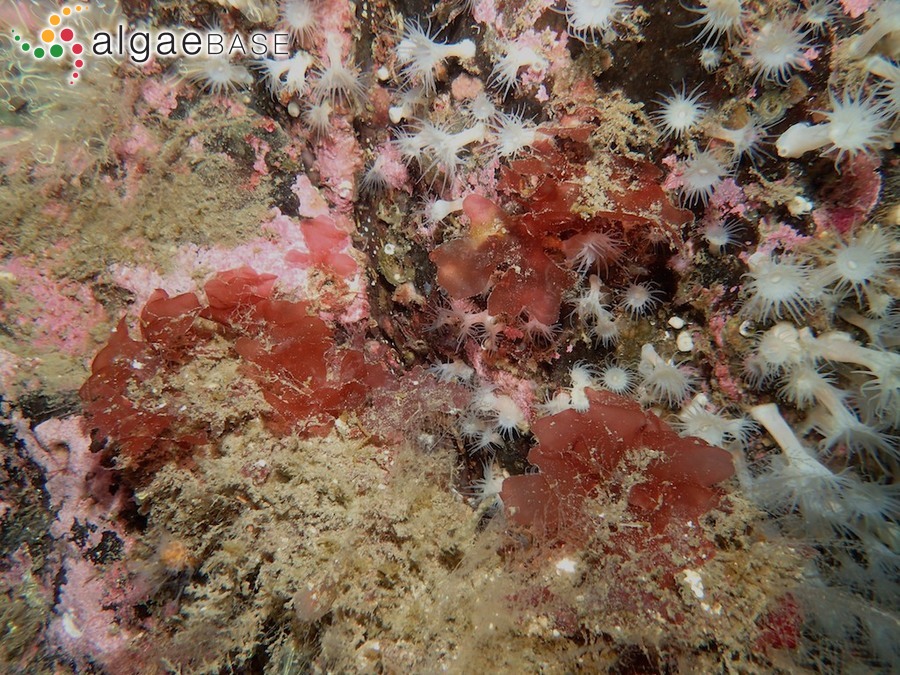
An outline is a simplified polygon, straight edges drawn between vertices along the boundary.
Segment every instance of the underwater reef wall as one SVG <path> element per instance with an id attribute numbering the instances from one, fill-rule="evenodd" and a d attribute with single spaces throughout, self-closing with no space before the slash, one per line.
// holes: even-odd
<path id="1" fill-rule="evenodd" d="M 896 0 L 503 1 L 185 0 L 14 1 L 0 7 L 0 441 L 0 671 L 14 673 L 681 673 L 897 672 L 900 664 L 898 437 L 900 377 L 897 300 L 900 215 L 897 160 L 900 5 Z"/>

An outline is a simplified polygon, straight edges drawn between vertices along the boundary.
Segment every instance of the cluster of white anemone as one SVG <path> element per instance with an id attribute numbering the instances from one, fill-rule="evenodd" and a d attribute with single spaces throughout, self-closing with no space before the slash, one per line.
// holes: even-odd
<path id="1" fill-rule="evenodd" d="M 768 86 L 786 86 L 795 73 L 809 69 L 822 47 L 818 38 L 838 13 L 832 0 L 811 0 L 794 9 L 752 7 L 743 0 L 699 0 L 685 7 L 698 17 L 687 26 L 700 28 L 696 40 L 704 44 L 699 56 L 706 70 L 716 70 L 727 53 Z M 858 63 L 882 81 L 828 92 L 829 107 L 814 112 L 825 121 L 795 123 L 776 140 L 774 148 L 781 157 L 796 158 L 815 150 L 832 157 L 837 165 L 858 154 L 875 153 L 893 146 L 897 133 L 900 69 L 889 59 L 874 56 Z M 767 153 L 768 135 L 759 115 L 752 110 L 757 101 L 749 100 L 747 118 L 734 128 L 725 126 L 718 119 L 723 112 L 711 110 L 698 86 L 691 89 L 684 83 L 659 100 L 651 115 L 662 136 L 687 141 L 696 140 L 701 134 L 707 138 L 707 149 L 698 149 L 698 143 L 687 144 L 688 154 L 679 161 L 680 193 L 686 205 L 704 203 L 745 156 L 755 163 Z M 865 28 L 841 47 L 851 59 L 865 59 L 883 37 L 900 34 L 900 1 L 884 0 L 866 13 Z"/>
<path id="2" fill-rule="evenodd" d="M 447 327 L 455 332 L 458 346 L 462 346 L 468 339 L 473 339 L 479 342 L 483 349 L 490 351 L 496 349 L 500 334 L 505 327 L 500 317 L 492 315 L 486 310 L 478 310 L 465 301 L 452 301 L 449 307 L 438 308 L 435 320 L 432 324 L 431 330 L 437 330 Z"/>
<path id="3" fill-rule="evenodd" d="M 895 620 L 883 600 L 895 593 L 900 545 L 900 494 L 892 480 L 900 460 L 896 431 L 900 423 L 900 356 L 894 350 L 900 343 L 900 328 L 895 296 L 900 240 L 894 232 L 866 225 L 847 237 L 832 236 L 800 246 L 794 253 L 777 258 L 759 252 L 751 256 L 745 315 L 762 322 L 786 317 L 763 332 L 744 367 L 749 386 L 771 393 L 797 417 L 790 425 L 775 402 L 752 406 L 749 414 L 766 430 L 779 448 L 763 465 L 746 464 L 738 453 L 738 476 L 745 492 L 771 513 L 786 533 L 816 546 L 837 563 L 820 567 L 813 579 L 822 587 L 817 591 L 845 603 L 846 622 L 821 621 L 833 613 L 810 595 L 804 608 L 811 620 L 819 623 L 825 639 L 841 646 L 849 641 L 875 663 L 887 663 L 896 658 L 896 643 L 883 637 Z M 846 332 L 834 330 L 818 333 L 804 324 L 808 315 L 817 307 L 859 329 L 869 344 Z"/>
<path id="4" fill-rule="evenodd" d="M 775 403 L 763 403 L 750 408 L 750 414 L 768 433 L 779 448 L 764 465 L 748 464 L 737 454 L 737 474 L 744 492 L 773 515 L 783 532 L 823 552 L 821 558 L 830 564 L 818 564 L 807 581 L 808 587 L 798 589 L 808 624 L 817 628 L 816 642 L 835 646 L 838 654 L 849 646 L 869 663 L 886 664 L 897 662 L 895 605 L 900 542 L 900 492 L 891 479 L 900 458 L 896 437 L 888 430 L 897 426 L 900 397 L 900 355 L 860 344 L 849 335 L 835 332 L 814 336 L 811 330 L 778 323 L 764 335 L 753 358 L 755 371 L 780 385 L 780 395 L 806 414 L 792 429 Z M 834 603 L 840 603 L 841 618 L 835 621 Z"/>
<path id="5" fill-rule="evenodd" d="M 868 226 L 847 237 L 829 236 L 792 254 L 775 255 L 759 251 L 749 257 L 744 291 L 747 298 L 742 311 L 749 318 L 762 322 L 789 317 L 798 322 L 816 305 L 822 303 L 835 310 L 848 300 L 855 299 L 857 305 L 874 319 L 885 318 L 891 311 L 894 301 L 891 288 L 897 274 L 900 243 L 896 234 L 875 226 Z"/>
<path id="6" fill-rule="evenodd" d="M 320 20 L 318 15 L 324 8 L 313 0 L 284 0 L 279 6 L 278 30 L 290 34 L 292 42 L 292 53 L 288 56 L 265 57 L 251 62 L 232 58 L 227 55 L 182 60 L 180 67 L 182 76 L 205 91 L 215 94 L 231 93 L 248 87 L 254 83 L 253 70 L 258 72 L 272 96 L 287 101 L 289 112 L 295 117 L 303 113 L 304 119 L 315 134 L 323 135 L 328 127 L 333 109 L 339 104 L 355 108 L 361 104 L 366 88 L 362 73 L 350 57 L 342 53 L 342 40 L 339 36 L 326 34 L 323 40 L 324 52 L 318 56 L 308 49 Z"/>
<path id="7" fill-rule="evenodd" d="M 569 369 L 570 387 L 556 392 L 535 409 L 542 415 L 551 415 L 570 409 L 581 413 L 589 411 L 588 389 L 608 391 L 621 396 L 635 395 L 646 404 L 658 404 L 677 409 L 683 404 L 695 387 L 695 379 L 690 368 L 659 356 L 652 344 L 643 344 L 637 371 L 613 358 L 608 359 L 597 367 L 579 361 Z"/>

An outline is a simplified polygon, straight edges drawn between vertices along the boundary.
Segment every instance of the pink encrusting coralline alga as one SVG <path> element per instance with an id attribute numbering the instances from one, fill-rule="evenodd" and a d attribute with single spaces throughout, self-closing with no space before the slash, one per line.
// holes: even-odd
<path id="1" fill-rule="evenodd" d="M 41 266 L 36 260 L 24 258 L 13 258 L 0 263 L 0 274 L 15 291 L 10 292 L 0 308 L 0 320 L 21 340 L 28 343 L 39 353 L 61 352 L 70 356 L 82 355 L 91 342 L 91 331 L 106 321 L 106 313 L 89 288 L 67 280 L 56 278 Z"/>
<path id="2" fill-rule="evenodd" d="M 10 537 L 9 564 L 0 567 L 0 599 L 9 598 L 6 638 L 28 644 L 0 649 L 0 669 L 119 673 L 270 671 L 387 672 L 603 672 L 895 672 L 899 667 L 897 432 L 899 395 L 897 161 L 888 153 L 897 137 L 898 0 L 778 0 L 439 2 L 420 11 L 385 0 L 219 0 L 215 3 L 177 2 L 160 14 L 125 0 L 90 4 L 78 25 L 178 26 L 265 36 L 266 54 L 153 58 L 141 66 L 97 58 L 66 91 L 51 68 L 12 46 L 0 54 L 11 110 L 1 119 L 0 320 L 0 414 L 12 440 L 0 495 L 0 524 L 33 518 Z M 16 3 L 0 10 L 2 34 L 32 35 L 56 2 Z M 59 355 L 90 370 L 80 387 L 49 387 Z M 24 505 L 26 482 L 46 497 L 40 507 Z M 274 31 L 284 33 L 286 54 L 276 54 Z"/>

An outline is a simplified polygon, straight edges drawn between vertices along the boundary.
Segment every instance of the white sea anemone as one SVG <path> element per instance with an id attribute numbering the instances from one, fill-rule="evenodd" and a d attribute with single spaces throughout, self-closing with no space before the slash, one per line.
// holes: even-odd
<path id="1" fill-rule="evenodd" d="M 273 94 L 284 92 L 291 95 L 301 95 L 307 90 L 307 71 L 313 63 L 313 56 L 301 50 L 297 50 L 290 58 L 279 60 L 268 58 L 259 62 L 258 67 L 264 74 L 268 87 Z"/>
<path id="2" fill-rule="evenodd" d="M 651 344 L 643 344 L 641 352 L 641 357 L 638 369 L 643 378 L 643 387 L 650 400 L 667 404 L 670 407 L 678 407 L 694 389 L 693 377 L 687 368 L 674 364 L 671 359 L 667 360 L 662 359 Z"/>
<path id="3" fill-rule="evenodd" d="M 867 228 L 847 240 L 837 239 L 827 251 L 825 257 L 827 264 L 820 272 L 820 279 L 827 285 L 833 286 L 838 293 L 853 292 L 860 304 L 864 296 L 868 297 L 871 287 L 885 284 L 896 275 L 897 257 L 896 238 L 890 236 L 881 229 Z"/>
<path id="4" fill-rule="evenodd" d="M 313 90 L 318 101 L 327 101 L 333 104 L 342 101 L 351 106 L 359 105 L 365 94 L 366 88 L 358 69 L 351 59 L 343 60 L 341 53 L 340 41 L 335 39 L 328 39 L 326 49 L 326 65 L 316 71 L 317 77 L 313 84 Z"/>
<path id="5" fill-rule="evenodd" d="M 586 412 L 589 408 L 590 404 L 586 394 L 586 389 L 594 387 L 597 373 L 592 367 L 582 362 L 578 362 L 571 368 L 570 373 L 571 386 L 570 395 L 571 407 L 579 412 Z"/>
<path id="6" fill-rule="evenodd" d="M 699 438 L 714 446 L 723 447 L 732 442 L 736 442 L 742 445 L 746 444 L 753 430 L 753 423 L 743 417 L 729 418 L 711 409 L 708 397 L 704 394 L 697 394 L 678 414 L 677 421 L 674 425 L 682 436 L 691 436 Z"/>
<path id="7" fill-rule="evenodd" d="M 238 89 L 252 84 L 254 78 L 247 68 L 242 65 L 232 62 L 227 56 L 202 57 L 185 59 L 181 62 L 180 69 L 182 75 L 193 84 L 200 86 L 203 91 L 209 92 L 217 95 L 234 92 Z"/>
<path id="8" fill-rule="evenodd" d="M 304 109 L 303 114 L 303 119 L 316 136 L 324 136 L 330 127 L 333 108 L 330 102 L 326 101 L 318 102 L 311 100 Z"/>
<path id="9" fill-rule="evenodd" d="M 742 0 L 700 0 L 699 5 L 686 7 L 689 11 L 699 14 L 701 16 L 687 26 L 702 26 L 701 30 L 695 41 L 703 40 L 707 45 L 712 42 L 716 42 L 723 34 L 730 38 L 740 35 L 742 31 L 743 9 Z"/>
<path id="10" fill-rule="evenodd" d="M 279 26 L 287 32 L 296 40 L 305 42 L 311 38 L 317 22 L 314 3 L 310 0 L 284 0 L 279 12 L 280 20 Z"/>
<path id="11" fill-rule="evenodd" d="M 722 126 L 717 126 L 708 133 L 712 137 L 727 142 L 732 146 L 732 155 L 735 162 L 745 156 L 749 156 L 752 163 L 759 161 L 760 155 L 769 155 L 760 147 L 767 139 L 766 128 L 760 120 L 752 115 L 749 115 L 742 126 L 735 128 L 730 128 Z"/>
<path id="12" fill-rule="evenodd" d="M 609 362 L 602 367 L 597 377 L 597 381 L 598 385 L 607 390 L 620 395 L 625 395 L 630 393 L 634 390 L 635 384 L 635 375 L 633 371 L 615 362 Z"/>
<path id="13" fill-rule="evenodd" d="M 721 254 L 727 247 L 733 246 L 740 243 L 739 234 L 742 229 L 741 225 L 737 221 L 729 219 L 725 220 L 717 220 L 707 221 L 701 228 L 702 237 L 707 243 L 710 252 L 717 255 Z"/>
<path id="14" fill-rule="evenodd" d="M 707 110 L 708 106 L 700 101 L 702 95 L 699 91 L 699 86 L 687 93 L 686 87 L 683 83 L 680 91 L 674 88 L 671 96 L 664 97 L 659 101 L 660 109 L 650 115 L 661 130 L 663 138 L 670 136 L 680 138 L 698 125 Z"/>
<path id="15" fill-rule="evenodd" d="M 806 53 L 813 45 L 806 40 L 810 31 L 800 28 L 797 17 L 789 16 L 765 22 L 760 28 L 747 37 L 746 55 L 751 69 L 764 79 L 785 84 L 791 72 L 805 63 Z"/>
<path id="16" fill-rule="evenodd" d="M 513 158 L 526 148 L 532 146 L 536 142 L 539 132 L 534 124 L 518 115 L 500 112 L 495 115 L 495 122 L 491 126 L 493 138 L 491 144 L 496 158 Z"/>
<path id="17" fill-rule="evenodd" d="M 861 90 L 854 93 L 844 92 L 840 95 L 830 92 L 831 110 L 820 112 L 826 117 L 826 121 L 815 125 L 803 122 L 793 125 L 776 140 L 776 148 L 780 157 L 799 157 L 809 151 L 822 149 L 827 153 L 835 153 L 837 164 L 846 156 L 874 152 L 892 145 L 890 126 L 891 113 L 885 101 L 872 96 L 865 96 Z"/>
<path id="18" fill-rule="evenodd" d="M 503 394 L 497 394 L 491 387 L 483 386 L 478 390 L 473 398 L 473 406 L 479 415 L 489 420 L 494 430 L 502 436 L 508 438 L 516 435 L 521 431 L 526 430 L 528 426 L 528 420 L 525 414 L 511 396 Z"/>
<path id="19" fill-rule="evenodd" d="M 526 67 L 536 71 L 544 71 L 550 66 L 547 58 L 534 48 L 520 40 L 520 41 L 507 41 L 500 45 L 501 56 L 497 58 L 491 77 L 492 83 L 500 88 L 505 96 L 515 87 L 520 69 Z"/>
<path id="20" fill-rule="evenodd" d="M 491 462 L 485 462 L 482 466 L 482 478 L 473 480 L 465 491 L 472 499 L 476 505 L 484 504 L 490 508 L 498 506 L 502 503 L 500 497 L 503 483 L 508 474 Z"/>
<path id="21" fill-rule="evenodd" d="M 436 378 L 442 382 L 452 382 L 465 383 L 471 381 L 475 373 L 475 370 L 459 359 L 446 363 L 441 362 L 431 365 L 428 370 L 435 375 Z"/>
<path id="22" fill-rule="evenodd" d="M 773 318 L 788 316 L 798 321 L 809 308 L 817 302 L 820 293 L 811 281 L 811 269 L 808 265 L 790 256 L 783 256 L 777 260 L 766 254 L 754 253 L 748 260 L 749 272 L 745 275 L 744 289 L 750 295 L 742 310 L 745 315 L 759 321 L 767 321 Z"/>
<path id="23" fill-rule="evenodd" d="M 721 64 L 723 55 L 720 49 L 713 47 L 704 47 L 701 51 L 699 57 L 699 61 L 702 68 L 707 72 L 714 72 Z"/>
<path id="24" fill-rule="evenodd" d="M 477 123 L 473 127 L 454 133 L 450 131 L 450 126 L 443 124 L 435 124 L 427 120 L 414 120 L 415 133 L 405 132 L 399 135 L 395 141 L 401 154 L 407 161 L 416 160 L 421 168 L 423 174 L 430 174 L 436 171 L 444 176 L 445 182 L 452 180 L 459 168 L 467 160 L 463 154 L 466 147 L 474 143 L 482 142 L 485 138 L 488 128 L 482 123 Z"/>
<path id="25" fill-rule="evenodd" d="M 661 290 L 652 282 L 631 283 L 622 291 L 620 301 L 620 306 L 629 312 L 633 318 L 645 315 L 653 310 L 659 302 L 663 294 Z"/>
<path id="26" fill-rule="evenodd" d="M 621 21 L 630 9 L 629 4 L 618 0 L 567 0 L 564 12 L 567 19 L 569 33 L 585 43 L 597 44 L 598 37 L 605 42 L 609 42 L 614 35 L 613 24 Z"/>
<path id="27" fill-rule="evenodd" d="M 681 193 L 685 203 L 692 205 L 698 202 L 705 204 L 712 195 L 715 189 L 730 172 L 730 166 L 720 158 L 718 154 L 711 150 L 704 150 L 697 153 L 681 162 L 682 182 Z"/>
<path id="28" fill-rule="evenodd" d="M 619 261 L 624 252 L 624 242 L 618 235 L 600 231 L 577 234 L 564 242 L 564 250 L 566 254 L 566 262 L 577 269 L 582 274 L 597 268 L 602 270 L 605 276 L 608 272 L 610 267 Z"/>
<path id="29" fill-rule="evenodd" d="M 421 25 L 411 21 L 405 30 L 403 38 L 397 46 L 397 58 L 402 67 L 402 72 L 406 80 L 419 82 L 427 92 L 433 92 L 435 88 L 435 72 L 439 65 L 448 58 L 471 59 L 475 54 L 475 44 L 467 39 L 455 44 L 438 43 Z"/>

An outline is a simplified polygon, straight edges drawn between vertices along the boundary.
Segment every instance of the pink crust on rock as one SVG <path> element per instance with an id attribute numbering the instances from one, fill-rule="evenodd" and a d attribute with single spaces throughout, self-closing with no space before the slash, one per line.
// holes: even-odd
<path id="1" fill-rule="evenodd" d="M 410 193 L 412 189 L 406 165 L 403 160 L 397 145 L 386 141 L 378 147 L 377 158 L 380 174 L 390 189 Z"/>
<path id="2" fill-rule="evenodd" d="M 73 555 L 65 561 L 64 570 L 65 583 L 60 587 L 59 600 L 54 609 L 54 616 L 47 630 L 49 641 L 64 654 L 80 665 L 76 672 L 88 672 L 95 662 L 120 673 L 139 673 L 131 651 L 139 633 L 126 627 L 124 622 L 118 620 L 115 607 L 126 598 L 120 586 L 128 578 L 125 563 L 119 562 L 108 566 L 100 567 Z M 132 669 L 123 669 L 123 664 L 132 664 Z"/>
<path id="3" fill-rule="evenodd" d="M 716 345 L 720 348 L 724 348 L 724 334 L 727 316 L 720 314 L 715 314 L 709 318 L 709 330 L 714 339 Z"/>
<path id="4" fill-rule="evenodd" d="M 34 262 L 25 258 L 13 258 L 0 265 L 0 272 L 10 278 L 16 290 L 0 307 L 0 320 L 11 328 L 23 342 L 28 343 L 37 351 L 60 351 L 71 356 L 81 355 L 91 342 L 91 331 L 107 318 L 104 310 L 95 299 L 89 287 L 66 280 L 54 280 L 47 272 L 33 266 Z"/>
<path id="5" fill-rule="evenodd" d="M 326 45 L 330 43 L 339 42 L 341 46 L 340 53 L 345 57 L 351 52 L 352 44 L 353 26 L 356 20 L 353 4 L 342 0 L 322 0 L 316 3 L 316 16 L 318 23 L 316 34 L 316 50 L 323 56 L 326 52 Z"/>
<path id="6" fill-rule="evenodd" d="M 350 121 L 340 116 L 333 116 L 329 131 L 317 147 L 317 159 L 316 166 L 320 173 L 322 184 L 328 187 L 328 199 L 339 214 L 347 215 L 352 211 L 355 194 L 356 175 L 363 169 L 363 155 Z"/>
<path id="7" fill-rule="evenodd" d="M 158 153 L 160 149 L 160 145 L 145 126 L 139 123 L 134 123 L 127 133 L 113 137 L 110 141 L 110 148 L 119 159 L 130 161 L 136 160 L 141 161 L 148 159 Z"/>
<path id="8" fill-rule="evenodd" d="M 323 318 L 337 317 L 342 323 L 353 323 L 368 316 L 369 306 L 365 291 L 365 278 L 361 271 L 343 258 L 351 258 L 352 244 L 345 234 L 332 241 L 316 239 L 311 248 L 300 223 L 274 208 L 271 219 L 261 225 L 262 236 L 232 249 L 186 245 L 176 253 L 171 273 L 163 275 L 146 267 L 115 265 L 111 269 L 114 282 L 135 294 L 135 306 L 141 306 L 148 300 L 153 289 L 162 289 L 173 296 L 197 290 L 197 278 L 209 279 L 219 270 L 247 266 L 278 276 L 278 289 L 285 296 L 296 299 L 314 297 L 318 285 L 329 281 L 325 277 L 312 274 L 316 270 L 341 275 L 342 286 L 319 299 L 318 306 Z M 339 269 L 326 265 L 329 254 L 335 261 L 341 255 Z M 314 238 L 316 227 L 306 226 Z"/>
<path id="9" fill-rule="evenodd" d="M 547 46 L 545 53 L 550 61 L 550 73 L 556 76 L 562 72 L 567 73 L 573 71 L 573 65 L 570 51 L 567 47 L 569 36 L 566 32 L 557 33 L 549 29 L 546 29 L 541 33 Z"/>
<path id="10" fill-rule="evenodd" d="M 146 171 L 146 167 L 160 151 L 160 144 L 147 127 L 139 123 L 134 123 L 128 131 L 111 138 L 109 147 L 116 157 L 125 167 L 124 177 L 125 193 L 125 200 L 128 201 L 140 192 L 142 180 Z"/>
<path id="11" fill-rule="evenodd" d="M 872 4 L 872 0 L 840 0 L 840 3 L 845 13 L 852 18 L 857 18 L 869 10 Z"/>
<path id="12" fill-rule="evenodd" d="M 545 65 L 533 64 L 522 69 L 519 76 L 521 84 L 526 87 L 534 85 L 540 85 L 550 71 L 549 47 L 559 45 L 555 32 L 548 29 L 540 33 L 532 29 L 528 29 L 519 34 L 512 43 L 517 48 L 531 48 L 537 54 L 546 59 Z"/>
<path id="13" fill-rule="evenodd" d="M 127 591 L 127 585 L 121 583 L 126 572 L 122 563 L 101 566 L 91 562 L 86 553 L 112 534 L 122 543 L 124 554 L 131 550 L 133 543 L 117 523 L 117 517 L 124 505 L 126 490 L 112 490 L 114 471 L 102 465 L 104 454 L 91 452 L 91 442 L 84 430 L 82 417 L 52 419 L 37 426 L 32 433 L 27 420 L 17 417 L 13 421 L 18 436 L 23 442 L 29 456 L 44 472 L 51 507 L 57 515 L 50 528 L 51 534 L 63 544 L 64 579 L 48 630 L 48 641 L 85 669 L 94 664 L 110 666 L 124 658 L 136 635 L 119 621 L 115 607 Z M 72 537 L 72 528 L 78 524 L 86 539 Z"/>
<path id="14" fill-rule="evenodd" d="M 43 469 L 47 477 L 45 488 L 49 494 L 51 507 L 57 511 L 57 517 L 50 529 L 54 537 L 61 538 L 69 534 L 76 520 L 83 524 L 91 522 L 103 523 L 107 529 L 123 506 L 123 491 L 111 491 L 114 475 L 113 471 L 102 466 L 103 454 L 91 452 L 91 441 L 84 431 L 83 417 L 71 417 L 63 419 L 51 419 L 37 426 L 32 434 L 25 419 L 14 419 L 19 437 L 24 441 L 30 458 Z M 88 534 L 94 546 L 100 542 L 100 533 L 99 529 Z"/>
<path id="15" fill-rule="evenodd" d="M 741 401 L 744 395 L 743 390 L 737 379 L 733 376 L 727 363 L 723 362 L 717 362 L 714 368 L 714 373 L 720 390 L 734 401 Z"/>
<path id="16" fill-rule="evenodd" d="M 258 186 L 260 177 L 268 175 L 269 171 L 266 161 L 266 157 L 271 149 L 269 144 L 265 141 L 255 136 L 251 136 L 247 139 L 250 146 L 254 151 L 255 157 L 253 168 L 255 173 L 251 178 L 250 182 L 252 187 Z"/>
<path id="17" fill-rule="evenodd" d="M 291 188 L 292 193 L 296 196 L 299 202 L 298 215 L 305 218 L 314 218 L 320 216 L 328 215 L 328 206 L 317 188 L 313 186 L 306 174 L 299 174 Z"/>
<path id="18" fill-rule="evenodd" d="M 503 27 L 502 15 L 498 11 L 495 0 L 476 0 L 472 9 L 472 17 L 476 22 L 491 25 L 498 29 L 502 35 Z"/>
<path id="19" fill-rule="evenodd" d="M 676 155 L 672 154 L 662 159 L 662 164 L 670 169 L 662 183 L 662 189 L 669 191 L 677 191 L 684 185 L 683 170 L 683 166 Z"/>
<path id="20" fill-rule="evenodd" d="M 822 206 L 814 210 L 811 214 L 819 232 L 831 230 L 845 236 L 858 225 L 864 222 L 877 204 L 882 186 L 882 179 L 879 170 L 881 163 L 879 158 L 863 153 L 851 156 L 842 172 L 840 179 L 822 191 Z"/>
<path id="21" fill-rule="evenodd" d="M 515 403 L 518 408 L 522 411 L 526 418 L 531 418 L 533 409 L 535 404 L 535 386 L 532 380 L 517 377 L 505 371 L 500 370 L 493 373 L 492 378 L 498 392 L 509 396 Z"/>
<path id="22" fill-rule="evenodd" d="M 484 91 L 484 83 L 479 79 L 466 74 L 461 74 L 454 79 L 451 85 L 451 91 L 452 95 L 455 100 L 465 100 L 474 98 L 479 94 Z"/>
<path id="23" fill-rule="evenodd" d="M 801 234 L 786 224 L 782 223 L 777 223 L 775 228 L 760 220 L 760 230 L 761 242 L 757 247 L 756 251 L 769 256 L 775 249 L 780 248 L 786 252 L 790 252 L 809 241 L 810 237 Z M 740 255 L 741 259 L 746 261 L 747 253 L 745 252 Z"/>
<path id="24" fill-rule="evenodd" d="M 10 391 L 13 385 L 13 381 L 17 371 L 22 365 L 20 359 L 13 353 L 0 348 L 0 388 L 4 391 Z"/>
<path id="25" fill-rule="evenodd" d="M 720 183 L 715 189 L 710 199 L 709 205 L 711 209 L 715 209 L 722 215 L 732 215 L 741 216 L 746 212 L 748 207 L 743 189 L 736 182 L 733 178 L 727 178 Z"/>
<path id="26" fill-rule="evenodd" d="M 166 119 L 177 108 L 177 87 L 174 83 L 162 82 L 156 79 L 148 79 L 144 84 L 141 91 L 141 95 L 144 101 L 151 111 L 155 112 Z"/>

